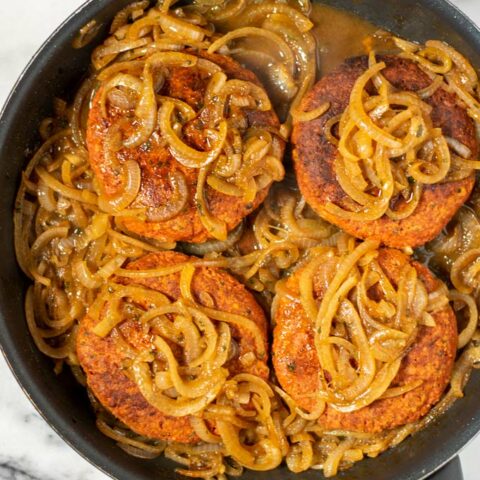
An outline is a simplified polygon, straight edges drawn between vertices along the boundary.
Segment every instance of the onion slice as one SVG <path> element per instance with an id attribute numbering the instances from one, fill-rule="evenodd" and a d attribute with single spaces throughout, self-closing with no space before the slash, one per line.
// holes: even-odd
<path id="1" fill-rule="evenodd" d="M 159 117 L 160 130 L 169 145 L 170 151 L 175 159 L 184 166 L 197 169 L 202 168 L 210 164 L 217 159 L 221 152 L 226 139 L 228 127 L 226 121 L 222 120 L 219 125 L 219 130 L 213 147 L 210 151 L 204 152 L 199 151 L 191 147 L 182 141 L 177 135 L 171 124 L 171 117 L 175 107 L 174 103 L 170 101 L 165 101 L 160 108 Z"/>
<path id="2" fill-rule="evenodd" d="M 179 170 L 170 174 L 169 175 L 169 180 L 173 190 L 173 192 L 165 205 L 149 208 L 147 211 L 147 221 L 152 222 L 160 222 L 169 220 L 177 216 L 184 208 L 188 200 L 188 186 L 184 175 Z"/>

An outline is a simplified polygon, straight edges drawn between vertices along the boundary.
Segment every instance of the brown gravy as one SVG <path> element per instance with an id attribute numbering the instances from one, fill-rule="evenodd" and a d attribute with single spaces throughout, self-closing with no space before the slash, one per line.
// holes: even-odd
<path id="1" fill-rule="evenodd" d="M 319 76 L 322 76 L 330 72 L 343 62 L 346 58 L 366 54 L 362 42 L 365 38 L 376 31 L 378 27 L 349 12 L 319 3 L 313 3 L 310 18 L 315 25 L 313 33 L 317 41 L 317 50 L 318 58 Z"/>
<path id="2" fill-rule="evenodd" d="M 331 71 L 349 57 L 361 55 L 366 53 L 363 44 L 363 40 L 376 31 L 378 27 L 347 11 L 315 2 L 312 7 L 309 17 L 315 25 L 311 32 L 316 40 L 317 70 L 317 80 Z M 243 38 L 236 42 L 236 50 L 232 51 L 232 56 L 243 65 L 255 73 L 266 88 L 280 118 L 285 121 L 290 101 L 283 90 L 279 88 L 272 73 L 272 65 L 283 61 L 277 45 L 267 39 L 254 38 Z M 215 26 L 217 30 L 224 33 L 243 26 L 239 19 L 234 18 L 224 22 L 216 22 Z"/>

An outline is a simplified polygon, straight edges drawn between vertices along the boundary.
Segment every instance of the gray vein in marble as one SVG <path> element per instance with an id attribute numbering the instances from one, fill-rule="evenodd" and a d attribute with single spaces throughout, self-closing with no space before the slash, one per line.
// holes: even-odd
<path id="1" fill-rule="evenodd" d="M 53 477 L 46 477 L 43 475 L 40 477 L 30 471 L 25 469 L 24 465 L 20 465 L 20 462 L 15 461 L 10 459 L 4 461 L 0 455 L 0 480 L 53 480 Z"/>

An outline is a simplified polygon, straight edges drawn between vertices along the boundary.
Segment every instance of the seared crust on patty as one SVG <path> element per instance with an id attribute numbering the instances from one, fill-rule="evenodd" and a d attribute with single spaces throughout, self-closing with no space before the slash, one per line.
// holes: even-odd
<path id="1" fill-rule="evenodd" d="M 147 402 L 134 382 L 127 374 L 124 366 L 127 359 L 125 351 L 118 347 L 111 333 L 104 339 L 91 332 L 97 322 L 87 315 L 81 322 L 77 338 L 77 353 L 80 363 L 86 374 L 88 387 L 104 407 L 135 432 L 150 438 L 187 443 L 199 441 L 190 424 L 188 417 L 174 417 L 166 416 Z M 201 267 L 197 269 L 192 282 L 192 293 L 201 304 L 200 292 L 207 292 L 214 301 L 214 308 L 223 311 L 246 316 L 257 324 L 262 333 L 267 351 L 267 325 L 263 311 L 246 288 L 227 273 L 218 269 Z M 254 339 L 248 330 L 231 326 L 232 338 L 236 341 L 238 348 L 233 357 L 226 365 L 232 375 L 242 372 L 250 373 L 266 379 L 269 371 L 265 358 L 257 359 L 247 366 L 241 364 L 240 357 L 249 352 L 256 352 Z M 179 285 L 180 273 L 160 277 L 144 279 L 121 279 L 125 285 L 133 284 L 147 287 L 165 294 L 173 301 L 180 297 L 180 289 Z M 191 257 L 175 252 L 163 252 L 148 255 L 129 264 L 127 268 L 134 270 L 152 269 L 187 262 Z M 122 323 L 119 328 L 123 338 L 135 347 L 149 346 L 149 338 L 137 321 L 130 320 Z"/>
<path id="2" fill-rule="evenodd" d="M 189 197 L 187 205 L 180 214 L 169 220 L 159 222 L 141 221 L 134 218 L 123 219 L 122 223 L 125 229 L 137 235 L 163 241 L 202 242 L 210 238 L 198 215 L 194 199 L 198 170 L 185 167 L 175 160 L 162 140 L 158 132 L 154 132 L 149 142 L 136 148 L 129 149 L 123 148 L 117 153 L 121 161 L 136 160 L 141 167 L 142 177 L 140 192 L 130 207 L 156 207 L 167 204 L 172 200 L 172 188 L 168 175 L 180 171 L 184 176 L 188 185 Z M 105 154 L 104 143 L 108 129 L 125 118 L 125 112 L 109 106 L 107 118 L 103 118 L 100 105 L 101 86 L 92 102 L 89 113 L 87 131 L 87 142 L 91 166 L 101 186 L 107 195 L 113 196 L 119 192 L 120 179 Z M 182 100 L 197 110 L 201 107 L 209 77 L 197 67 L 169 67 L 169 75 L 160 94 Z M 229 231 L 236 227 L 242 219 L 262 203 L 268 192 L 268 186 L 258 192 L 253 202 L 245 204 L 243 198 L 223 194 L 207 186 L 206 191 L 206 201 L 212 215 L 226 222 Z M 186 52 L 208 60 L 220 66 L 228 77 L 260 84 L 254 73 L 244 68 L 230 58 L 223 55 L 189 51 Z M 243 109 L 249 126 L 278 128 L 279 122 L 273 110 L 263 112 L 255 110 Z M 202 150 L 206 148 L 201 121 L 194 119 L 184 130 L 186 142 L 195 148 Z M 124 128 L 128 136 L 128 128 Z"/>
<path id="3" fill-rule="evenodd" d="M 455 359 L 457 343 L 457 327 L 455 315 L 452 308 L 448 306 L 433 314 L 436 327 L 420 326 L 415 342 L 403 360 L 398 374 L 391 386 L 407 385 L 417 381 L 423 381 L 422 385 L 400 396 L 376 401 L 370 405 L 352 413 L 342 413 L 329 406 L 318 421 L 327 430 L 343 430 L 372 433 L 379 432 L 415 421 L 427 414 L 431 407 L 438 402 L 450 379 Z M 273 350 L 273 362 L 276 375 L 282 387 L 296 401 L 298 405 L 308 411 L 313 411 L 316 405 L 315 394 L 319 386 L 318 380 L 319 362 L 314 344 L 314 327 L 307 317 L 300 302 L 292 300 L 286 297 L 280 298 L 275 316 L 275 323 Z M 410 259 L 403 253 L 390 249 L 381 249 L 378 259 L 380 265 L 392 283 L 396 286 L 403 268 Z M 417 262 L 411 262 L 429 293 L 437 289 L 440 283 L 427 268 Z M 299 294 L 299 280 L 302 270 L 302 266 L 287 280 L 286 289 L 296 296 Z M 322 293 L 317 278 L 313 287 L 321 299 Z"/>
<path id="4" fill-rule="evenodd" d="M 460 181 L 425 186 L 418 206 L 412 215 L 398 222 L 386 216 L 374 221 L 359 221 L 340 218 L 326 211 L 325 206 L 331 202 L 348 209 L 347 196 L 338 183 L 334 169 L 334 160 L 338 149 L 328 141 L 324 133 L 324 126 L 329 119 L 342 113 L 348 105 L 351 91 L 357 79 L 368 67 L 367 57 L 357 57 L 346 61 L 341 67 L 318 82 L 304 100 L 302 107 L 304 111 L 310 111 L 327 101 L 331 103 L 330 109 L 321 117 L 312 121 L 295 124 L 292 136 L 294 165 L 299 186 L 305 199 L 319 215 L 354 236 L 364 239 L 370 238 L 380 241 L 385 245 L 398 248 L 409 246 L 413 247 L 422 245 L 437 236 L 459 208 L 468 198 L 473 188 L 475 180 L 474 174 Z M 439 88 L 427 101 L 434 108 L 431 115 L 434 127 L 441 127 L 444 135 L 452 137 L 468 147 L 476 159 L 478 148 L 473 120 L 468 116 L 464 108 L 458 105 L 456 96 Z M 391 84 L 400 90 L 416 91 L 430 86 L 431 80 L 414 62 L 396 57 L 379 57 L 379 61 L 384 61 L 387 66 L 382 73 Z M 401 208 L 403 199 L 396 205 Z"/>

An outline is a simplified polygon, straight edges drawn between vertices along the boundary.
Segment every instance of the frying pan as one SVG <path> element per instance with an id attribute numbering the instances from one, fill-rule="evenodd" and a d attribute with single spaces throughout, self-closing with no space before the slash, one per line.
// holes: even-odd
<path id="1" fill-rule="evenodd" d="M 108 25 L 116 12 L 132 0 L 90 0 L 53 33 L 30 63 L 15 86 L 0 116 L 0 189 L 2 196 L 0 207 L 0 241 L 3 251 L 0 267 L 0 342 L 7 361 L 21 386 L 37 409 L 64 440 L 99 469 L 119 480 L 174 479 L 174 463 L 163 458 L 149 461 L 134 458 L 126 454 L 97 430 L 85 390 L 77 384 L 68 372 L 55 375 L 50 361 L 37 350 L 28 332 L 23 311 L 23 301 L 28 281 L 18 268 L 14 254 L 12 214 L 21 171 L 28 157 L 40 143 L 37 130 L 40 120 L 51 114 L 52 100 L 55 96 L 69 99 L 86 72 L 95 42 L 81 50 L 74 50 L 70 44 L 77 31 L 91 19 L 95 19 L 102 27 L 96 38 L 98 43 L 106 36 Z M 337 478 L 353 480 L 385 480 L 389 478 L 400 480 L 418 480 L 428 478 L 456 480 L 453 463 L 439 472 L 480 429 L 480 372 L 473 373 L 462 400 L 457 401 L 451 409 L 421 432 L 375 459 L 364 460 Z M 349 10 L 381 27 L 413 40 L 422 41 L 433 38 L 445 40 L 464 53 L 475 65 L 480 66 L 480 32 L 474 24 L 446 0 L 321 0 L 327 4 Z M 319 471 L 309 471 L 297 476 L 283 467 L 271 472 L 245 472 L 243 480 L 274 480 L 323 479 Z"/>

